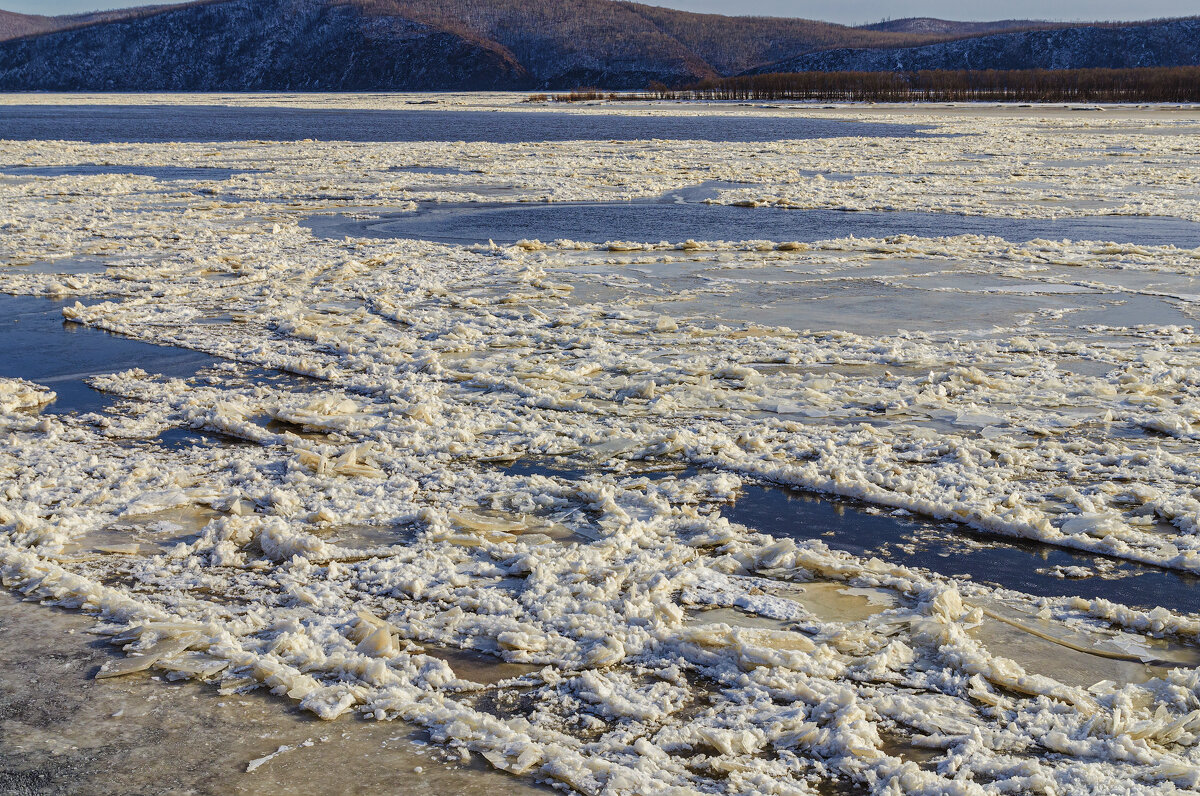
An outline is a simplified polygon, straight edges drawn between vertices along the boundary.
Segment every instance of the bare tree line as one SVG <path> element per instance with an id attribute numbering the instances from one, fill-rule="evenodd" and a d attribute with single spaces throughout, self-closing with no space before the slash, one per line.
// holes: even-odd
<path id="1" fill-rule="evenodd" d="M 671 89 L 661 84 L 651 84 L 642 96 L 647 98 L 755 101 L 768 100 L 865 101 L 885 102 L 946 101 L 1048 102 L 1200 102 L 1200 66 L 1117 69 L 1025 70 L 882 72 L 805 72 L 740 76 L 704 80 L 682 89 Z"/>

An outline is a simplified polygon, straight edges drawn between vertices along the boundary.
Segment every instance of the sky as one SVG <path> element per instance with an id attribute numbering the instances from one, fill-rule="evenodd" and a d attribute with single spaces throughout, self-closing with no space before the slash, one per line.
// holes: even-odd
<path id="1" fill-rule="evenodd" d="M 1002 3 L 988 3 L 959 0 L 782 0 L 640 0 L 647 3 L 695 11 L 743 15 L 750 14 L 802 17 L 849 24 L 858 24 L 905 17 L 926 16 L 955 20 L 1044 19 L 1056 21 L 1077 20 L 1119 20 L 1200 15 L 1200 0 L 1143 0 L 1134 6 L 1126 0 L 1006 0 Z M 0 0 L 0 9 L 17 12 L 53 15 L 146 4 L 137 0 Z M 171 0 L 153 0 L 160 3 Z"/>

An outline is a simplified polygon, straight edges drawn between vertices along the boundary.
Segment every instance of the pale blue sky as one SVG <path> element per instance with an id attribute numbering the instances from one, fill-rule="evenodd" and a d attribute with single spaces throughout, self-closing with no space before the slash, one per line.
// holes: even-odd
<path id="1" fill-rule="evenodd" d="M 697 11 L 736 14 L 755 14 L 802 17 L 851 24 L 879 21 L 884 18 L 927 16 L 958 20 L 986 20 L 1016 18 L 1063 20 L 1119 20 L 1193 15 L 1200 14 L 1200 0 L 1143 0 L 1135 5 L 1123 0 L 1009 0 L 1002 3 L 964 2 L 960 0 L 840 0 L 836 2 L 808 0 L 660 0 L 642 0 L 652 4 Z M 132 0 L 0 0 L 0 9 L 19 12 L 51 15 L 148 4 Z"/>

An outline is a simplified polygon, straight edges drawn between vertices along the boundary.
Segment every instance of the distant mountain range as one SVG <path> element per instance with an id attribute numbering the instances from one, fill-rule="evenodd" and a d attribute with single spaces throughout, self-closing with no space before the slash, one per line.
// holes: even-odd
<path id="1" fill-rule="evenodd" d="M 205 0 L 189 3 L 55 17 L 0 12 L 0 90 L 175 90 L 179 91 L 565 89 L 588 85 L 616 89 L 642 88 L 653 81 L 675 86 L 732 74 L 798 70 L 887 70 L 899 68 L 1010 68 L 1109 65 L 1170 65 L 1200 63 L 1196 18 L 1125 26 L 1065 25 L 1023 20 L 971 24 L 918 17 L 856 27 L 799 19 L 697 14 L 615 0 Z"/>

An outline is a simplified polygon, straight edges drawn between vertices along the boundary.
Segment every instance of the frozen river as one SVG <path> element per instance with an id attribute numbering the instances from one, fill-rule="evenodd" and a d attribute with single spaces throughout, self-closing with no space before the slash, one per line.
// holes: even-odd
<path id="1" fill-rule="evenodd" d="M 1200 788 L 1200 408 L 1198 112 L 1185 109 L 844 108 L 625 103 L 556 107 L 513 95 L 121 96 L 0 98 L 0 223 L 0 572 L 13 595 L 0 603 L 5 716 L 0 728 L 0 791 L 100 793 L 159 786 L 202 793 L 351 793 L 387 787 L 418 793 L 567 789 L 579 793 L 1168 793 Z"/>

